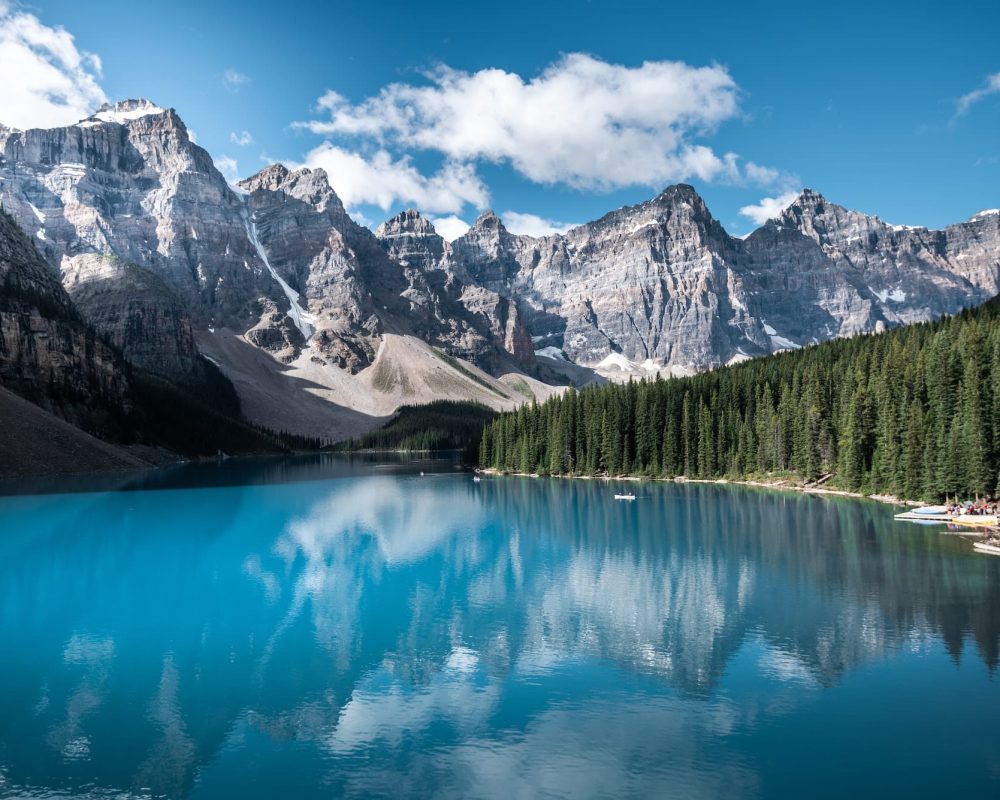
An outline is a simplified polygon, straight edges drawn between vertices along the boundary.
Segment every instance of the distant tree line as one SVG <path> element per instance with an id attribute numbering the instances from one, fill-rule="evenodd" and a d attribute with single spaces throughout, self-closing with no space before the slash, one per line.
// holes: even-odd
<path id="1" fill-rule="evenodd" d="M 385 425 L 360 437 L 337 445 L 338 450 L 430 451 L 451 450 L 464 450 L 477 445 L 482 427 L 496 416 L 496 412 L 483 404 L 466 401 L 436 401 L 422 406 L 402 406 Z"/>
<path id="2" fill-rule="evenodd" d="M 503 470 L 542 474 L 680 476 L 696 478 L 749 477 L 784 474 L 808 481 L 829 477 L 829 484 L 854 491 L 894 494 L 911 499 L 1000 494 L 1000 298 L 947 319 L 827 343 L 757 359 L 686 378 L 587 387 L 497 417 L 482 433 L 479 463 Z"/>

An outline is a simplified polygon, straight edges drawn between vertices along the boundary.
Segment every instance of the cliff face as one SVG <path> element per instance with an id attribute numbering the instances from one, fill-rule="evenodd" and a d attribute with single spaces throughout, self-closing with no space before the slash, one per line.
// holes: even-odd
<path id="1" fill-rule="evenodd" d="M 114 256 L 99 254 L 84 254 L 65 261 L 62 283 L 80 314 L 107 340 L 120 350 L 127 360 L 151 372 L 173 379 L 181 384 L 196 381 L 202 367 L 195 342 L 190 314 L 177 297 L 161 279 L 148 270 L 123 261 Z"/>
<path id="2" fill-rule="evenodd" d="M 758 322 L 748 313 L 741 244 L 723 231 L 691 187 L 675 186 L 648 203 L 615 211 L 596 221 L 569 231 L 566 235 L 534 239 L 511 236 L 492 215 L 483 215 L 465 238 L 473 238 L 473 246 L 461 239 L 453 247 L 457 258 L 468 258 L 473 253 L 487 254 L 486 264 L 468 264 L 469 272 L 486 276 L 494 285 L 524 300 L 530 331 L 541 352 L 553 353 L 585 365 L 602 365 L 616 354 L 654 368 L 675 364 L 693 368 L 714 365 L 740 352 L 764 352 L 766 340 Z"/>
<path id="3" fill-rule="evenodd" d="M 318 365 L 358 372 L 373 363 L 385 330 L 415 335 L 451 353 L 492 369 L 504 362 L 504 342 L 516 340 L 516 312 L 507 312 L 508 301 L 494 297 L 474 298 L 475 311 L 465 311 L 458 300 L 465 289 L 451 276 L 433 275 L 390 259 L 371 232 L 351 220 L 322 172 L 271 166 L 232 189 L 204 150 L 193 143 L 177 113 L 141 99 L 109 105 L 76 125 L 56 129 L 0 132 L 0 198 L 81 300 L 80 311 L 142 365 L 183 378 L 193 354 L 187 330 L 229 329 L 286 364 L 304 355 Z M 136 288 L 140 273 L 142 289 L 125 300 L 107 302 L 116 284 L 123 295 Z M 522 348 L 518 357 L 530 366 L 534 356 Z M 152 287 L 153 277 L 159 278 L 169 292 Z M 500 317 L 485 320 L 492 303 Z M 111 267 L 108 256 L 129 267 Z"/>
<path id="4" fill-rule="evenodd" d="M 61 269 L 64 259 L 87 253 L 112 254 L 124 261 L 146 267 L 171 287 L 202 323 L 244 322 L 249 316 L 248 301 L 272 288 L 273 281 L 263 268 L 248 239 L 242 217 L 242 200 L 228 186 L 206 151 L 191 142 L 186 127 L 174 111 L 161 109 L 145 101 L 124 101 L 72 126 L 45 130 L 7 131 L 0 134 L 0 193 L 4 206 L 30 235 L 37 238 L 40 250 L 50 263 Z"/>
<path id="5" fill-rule="evenodd" d="M 124 431 L 124 418 L 132 409 L 129 382 L 123 359 L 103 342 L 92 328 L 86 325 L 75 310 L 69 297 L 30 241 L 7 214 L 0 212 L 0 385 L 95 434 L 115 438 Z"/>
<path id="6" fill-rule="evenodd" d="M 452 248 L 435 230 L 431 223 L 414 210 L 406 210 L 379 226 L 375 234 L 388 256 L 403 267 L 409 285 L 407 293 L 411 300 L 410 315 L 419 312 L 423 319 L 424 330 L 438 337 L 442 346 L 490 371 L 499 371 L 505 361 L 530 372 L 535 366 L 534 355 L 517 299 L 501 292 L 463 269 L 465 262 L 453 259 Z"/>
<path id="7" fill-rule="evenodd" d="M 465 236 L 453 243 L 449 252 L 455 270 L 521 303 L 538 354 L 613 371 L 646 373 L 666 368 L 683 373 L 812 342 L 931 319 L 981 302 L 1000 291 L 1000 214 L 988 212 L 940 231 L 891 226 L 874 217 L 843 209 L 808 189 L 781 215 L 742 240 L 727 235 L 690 186 L 672 186 L 652 201 L 619 210 L 560 235 L 537 239 L 509 234 L 495 215 L 485 213 Z"/>

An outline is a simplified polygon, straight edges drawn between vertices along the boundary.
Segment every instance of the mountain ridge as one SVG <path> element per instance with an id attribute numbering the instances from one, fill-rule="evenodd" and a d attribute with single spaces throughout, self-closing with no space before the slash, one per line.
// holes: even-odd
<path id="1" fill-rule="evenodd" d="M 419 211 L 406 209 L 371 230 L 352 220 L 324 171 L 272 164 L 231 187 L 175 111 L 142 99 L 109 104 L 71 127 L 0 131 L 0 201 L 42 251 L 55 277 L 69 288 L 93 285 L 80 309 L 143 368 L 157 367 L 177 381 L 190 380 L 199 353 L 212 357 L 236 383 L 257 424 L 294 423 L 304 435 L 356 436 L 404 403 L 440 399 L 479 399 L 499 409 L 559 390 L 559 384 L 690 373 L 814 342 L 931 319 L 983 301 L 1000 291 L 1000 215 L 982 213 L 938 231 L 894 225 L 832 203 L 813 189 L 804 189 L 788 207 L 742 240 L 729 234 L 691 184 L 671 185 L 648 201 L 620 208 L 562 233 L 536 237 L 511 233 L 492 210 L 484 210 L 465 234 L 448 243 Z M 325 398 L 331 413 L 309 399 L 297 420 L 276 408 L 283 387 Z M 483 389 L 462 372 L 529 388 L 525 393 Z M 164 290 L 136 292 L 122 300 L 130 276 L 146 275 Z M 116 276 L 107 259 L 123 264 Z"/>

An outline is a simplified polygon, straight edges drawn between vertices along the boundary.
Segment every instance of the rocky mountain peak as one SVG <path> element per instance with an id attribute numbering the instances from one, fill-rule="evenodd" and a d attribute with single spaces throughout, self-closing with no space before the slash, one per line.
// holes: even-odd
<path id="1" fill-rule="evenodd" d="M 829 236 L 841 228 L 862 226 L 862 220 L 867 219 L 863 214 L 850 211 L 829 201 L 821 194 L 809 188 L 804 188 L 795 200 L 778 215 L 772 222 L 780 226 L 785 226 L 796 229 L 820 243 L 825 243 Z"/>
<path id="2" fill-rule="evenodd" d="M 500 217 L 491 209 L 487 209 L 481 213 L 472 226 L 473 229 L 485 229 L 506 230 Z"/>
<path id="3" fill-rule="evenodd" d="M 694 187 L 688 184 L 681 183 L 672 185 L 666 188 L 652 201 L 659 204 L 673 204 L 683 202 L 694 203 L 704 206 L 704 202 Z"/>
<path id="4" fill-rule="evenodd" d="M 79 124 L 91 123 L 96 124 L 108 122 L 124 124 L 143 117 L 164 114 L 167 110 L 144 98 L 137 98 L 119 101 L 114 103 L 105 103 L 93 114 Z"/>
<path id="5" fill-rule="evenodd" d="M 304 168 L 292 172 L 284 164 L 276 163 L 266 167 L 254 175 L 239 182 L 238 187 L 251 194 L 262 191 L 282 194 L 307 203 L 320 212 L 331 210 L 339 217 L 346 214 L 341 201 L 330 185 L 325 170 Z"/>
<path id="6" fill-rule="evenodd" d="M 239 187 L 251 193 L 260 190 L 276 191 L 281 189 L 291 172 L 284 164 L 274 163 L 264 168 L 252 176 L 237 182 Z"/>
<path id="7" fill-rule="evenodd" d="M 806 187 L 799 194 L 795 199 L 782 213 L 782 215 L 807 216 L 817 216 L 823 214 L 830 204 L 823 195 L 810 188 Z"/>
<path id="8" fill-rule="evenodd" d="M 730 238 L 713 216 L 702 198 L 694 188 L 686 183 L 669 186 L 655 198 L 635 205 L 623 207 L 607 214 L 595 222 L 580 226 L 566 235 L 579 247 L 585 242 L 595 245 L 599 242 L 621 238 L 647 240 L 651 237 L 665 236 L 673 240 L 706 243 L 712 250 L 724 246 Z"/>
<path id="9" fill-rule="evenodd" d="M 968 222 L 981 222 L 985 221 L 1000 222 L 1000 209 L 985 209 L 971 216 Z"/>
<path id="10" fill-rule="evenodd" d="M 412 236 L 438 236 L 433 224 L 414 209 L 406 209 L 379 225 L 375 232 L 376 236 L 381 239 L 390 237 L 407 235 Z"/>

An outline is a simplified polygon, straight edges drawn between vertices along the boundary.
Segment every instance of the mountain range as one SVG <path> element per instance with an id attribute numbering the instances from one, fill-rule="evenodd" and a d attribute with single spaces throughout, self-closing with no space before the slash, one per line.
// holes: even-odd
<path id="1" fill-rule="evenodd" d="M 619 209 L 567 232 L 540 238 L 514 234 L 489 210 L 463 236 L 448 243 L 418 211 L 406 210 L 371 230 L 353 221 L 323 171 L 275 164 L 231 186 L 176 113 L 142 99 L 109 104 L 73 126 L 22 131 L 0 126 L 0 263 L 7 305 L 0 308 L 0 374 L 4 386 L 43 404 L 50 376 L 81 384 L 110 397 L 128 382 L 119 361 L 186 390 L 205 392 L 219 371 L 233 384 L 245 419 L 273 429 L 332 439 L 354 436 L 383 422 L 398 406 L 438 399 L 472 399 L 503 409 L 560 391 L 562 385 L 649 375 L 683 375 L 786 349 L 935 318 L 979 303 L 1000 293 L 1000 211 L 990 210 L 940 230 L 899 226 L 837 205 L 807 188 L 780 214 L 743 239 L 728 235 L 691 185 L 674 185 L 645 203 Z M 111 423 L 83 396 L 58 412 L 96 433 Z"/>

